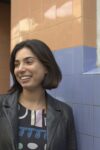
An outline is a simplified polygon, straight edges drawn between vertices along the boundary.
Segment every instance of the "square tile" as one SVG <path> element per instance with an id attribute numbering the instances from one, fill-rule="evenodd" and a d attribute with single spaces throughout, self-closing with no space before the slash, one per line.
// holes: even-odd
<path id="1" fill-rule="evenodd" d="M 93 142 L 93 138 L 94 137 L 83 134 L 79 134 L 78 137 L 78 149 L 81 150 L 96 150 L 98 149 L 94 149 L 93 144 L 94 140 Z"/>
<path id="2" fill-rule="evenodd" d="M 100 74 L 95 74 L 94 77 L 94 105 L 100 105 Z"/>
<path id="3" fill-rule="evenodd" d="M 90 135 L 93 135 L 93 120 L 94 122 L 93 117 L 93 106 L 86 105 L 74 104 L 73 108 L 74 112 L 74 114 L 76 122 L 76 129 L 78 132 Z"/>
<path id="4" fill-rule="evenodd" d="M 78 74 L 83 73 L 83 46 L 81 47 L 82 46 L 78 47 L 74 47 L 73 50 L 73 70 L 74 74 Z"/>
<path id="5" fill-rule="evenodd" d="M 97 55 L 96 53 L 98 52 L 96 52 L 96 48 L 84 46 L 84 52 L 83 50 L 84 55 L 83 58 L 84 62 L 83 66 L 84 64 L 84 72 L 91 70 L 91 69 L 96 68 L 96 61 L 97 57 L 96 59 Z"/>
<path id="6" fill-rule="evenodd" d="M 73 51 L 70 47 L 69 49 L 62 49 L 58 51 L 56 51 L 55 50 L 54 55 L 59 65 L 63 75 L 66 75 L 74 73 L 73 72 Z"/>
<path id="7" fill-rule="evenodd" d="M 73 98 L 72 88 L 73 86 L 73 80 L 71 75 L 63 75 L 63 78 L 59 86 L 56 91 L 56 96 L 60 99 L 66 102 L 67 103 L 68 102 L 72 102 Z"/>
<path id="8" fill-rule="evenodd" d="M 98 138 L 94 137 L 94 150 L 100 150 L 100 138 Z"/>
<path id="9" fill-rule="evenodd" d="M 94 117 L 93 115 L 94 119 L 94 136 L 95 136 L 100 138 L 100 106 L 94 106 L 94 115 L 93 113 Z"/>

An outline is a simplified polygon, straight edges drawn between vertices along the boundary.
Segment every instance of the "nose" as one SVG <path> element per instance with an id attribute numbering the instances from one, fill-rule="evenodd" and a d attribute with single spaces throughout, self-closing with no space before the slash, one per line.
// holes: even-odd
<path id="1" fill-rule="evenodd" d="M 18 71 L 23 72 L 25 71 L 25 67 L 23 63 L 21 63 L 18 68 Z"/>

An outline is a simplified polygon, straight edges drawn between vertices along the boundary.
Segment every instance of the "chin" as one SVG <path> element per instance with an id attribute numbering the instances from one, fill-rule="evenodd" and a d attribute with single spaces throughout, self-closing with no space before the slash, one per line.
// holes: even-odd
<path id="1" fill-rule="evenodd" d="M 36 88 L 36 86 L 23 85 L 22 88 L 26 90 L 32 90 Z"/>
<path id="2" fill-rule="evenodd" d="M 41 87 L 41 84 L 35 83 L 33 84 L 29 83 L 31 84 L 26 83 L 28 84 L 21 84 L 22 88 L 26 90 L 32 90 L 37 89 Z"/>

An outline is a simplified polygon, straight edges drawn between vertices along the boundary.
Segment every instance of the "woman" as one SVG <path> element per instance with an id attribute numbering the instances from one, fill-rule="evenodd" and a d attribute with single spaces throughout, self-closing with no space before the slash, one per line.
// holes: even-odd
<path id="1" fill-rule="evenodd" d="M 62 76 L 59 68 L 57 64 L 51 51 L 47 45 L 41 41 L 37 40 L 26 40 L 16 45 L 11 54 L 10 63 L 10 69 L 12 76 L 13 80 L 13 84 L 11 88 L 7 94 L 0 96 L 0 150 L 34 150 L 32 149 L 41 150 L 77 150 L 76 143 L 76 139 L 74 123 L 72 109 L 66 104 L 57 100 L 51 96 L 46 92 L 46 89 L 51 89 L 56 88 L 61 80 Z"/>

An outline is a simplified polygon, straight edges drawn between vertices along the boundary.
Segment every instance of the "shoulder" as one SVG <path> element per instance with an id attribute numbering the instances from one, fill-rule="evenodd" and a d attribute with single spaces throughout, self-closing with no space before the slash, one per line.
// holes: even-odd
<path id="1" fill-rule="evenodd" d="M 68 116 L 72 116 L 73 114 L 72 107 L 67 104 L 68 103 L 63 102 L 56 98 L 51 96 L 50 94 L 49 97 L 50 101 L 49 99 L 50 102 L 49 102 L 52 107 L 56 109 L 56 108 L 62 112 L 64 114 L 62 115 Z"/>
<path id="2" fill-rule="evenodd" d="M 13 93 L 0 94 L 0 106 L 3 105 L 7 105 L 11 103 L 12 103 L 12 102 L 14 98 L 15 96 L 16 98 L 17 92 Z"/>
<path id="3" fill-rule="evenodd" d="M 0 94 L 0 102 L 5 99 L 6 99 L 6 96 L 7 98 L 9 94 L 5 93 L 7 94 Z"/>
<path id="4" fill-rule="evenodd" d="M 63 102 L 58 99 L 55 99 L 55 103 L 57 103 L 57 104 L 63 113 L 63 114 L 67 115 L 65 114 L 71 115 L 72 113 L 72 107 L 67 104 L 68 103 Z"/>
<path id="5" fill-rule="evenodd" d="M 7 96 L 8 98 L 10 94 L 6 93 L 7 94 L 0 94 L 0 103 L 4 102 L 3 101 L 7 99 Z"/>
<path id="6" fill-rule="evenodd" d="M 8 94 L 0 94 L 0 107 L 1 107 L 6 99 L 7 95 Z"/>
<path id="7" fill-rule="evenodd" d="M 59 107 L 60 112 L 61 110 L 62 116 L 63 121 L 68 123 L 69 122 L 72 124 L 74 124 L 74 117 L 72 107 L 67 104 L 66 103 L 61 101 L 57 99 L 54 99 L 55 102 Z"/>

